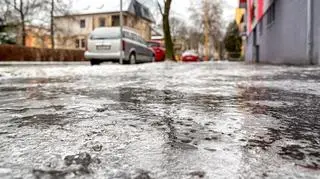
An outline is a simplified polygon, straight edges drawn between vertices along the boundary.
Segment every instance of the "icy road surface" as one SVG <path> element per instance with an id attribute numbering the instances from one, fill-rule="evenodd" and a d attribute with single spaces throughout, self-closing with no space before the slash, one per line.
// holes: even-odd
<path id="1" fill-rule="evenodd" d="M 128 66 L 109 64 L 92 67 L 86 64 L 80 65 L 70 65 L 0 66 L 0 178 L 46 179 L 81 178 L 153 179 L 229 178 L 320 178 L 320 67 L 257 66 L 238 63 L 198 63 L 184 64 L 167 62 L 163 63 Z"/>

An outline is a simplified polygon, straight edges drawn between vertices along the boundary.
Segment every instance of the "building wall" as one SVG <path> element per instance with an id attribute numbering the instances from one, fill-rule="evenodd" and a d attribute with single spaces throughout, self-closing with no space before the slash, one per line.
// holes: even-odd
<path id="1" fill-rule="evenodd" d="M 245 61 L 250 63 L 254 63 L 255 61 L 255 59 L 253 57 L 254 53 L 253 55 L 253 33 L 252 33 L 247 37 L 246 41 L 245 54 Z"/>
<path id="2" fill-rule="evenodd" d="M 242 17 L 243 17 L 245 13 L 245 9 L 243 8 L 236 8 L 235 13 L 235 19 L 238 26 L 240 26 Z"/>
<path id="3" fill-rule="evenodd" d="M 245 8 L 236 8 L 235 19 L 236 22 L 238 27 L 241 34 L 242 35 L 245 30 L 245 28 L 243 27 L 245 27 L 243 22 L 242 21 L 243 18 L 245 18 Z M 241 56 L 245 55 L 244 54 L 244 48 L 245 50 L 244 44 L 244 40 L 242 39 L 243 42 L 241 48 Z"/>
<path id="4" fill-rule="evenodd" d="M 50 29 L 39 26 L 27 26 L 26 29 L 26 47 L 43 48 L 51 48 L 52 44 L 51 43 Z"/>
<path id="5" fill-rule="evenodd" d="M 247 20 L 248 24 L 247 25 L 248 29 L 248 33 L 252 33 L 251 32 L 255 27 L 257 23 L 262 17 L 265 11 L 264 6 L 264 0 L 247 0 L 247 15 L 248 13 Z"/>
<path id="6" fill-rule="evenodd" d="M 100 19 L 101 18 L 105 18 L 106 27 L 107 26 L 111 26 L 112 22 L 112 15 L 117 15 L 115 14 L 100 14 L 98 15 L 94 15 L 92 16 L 93 20 L 92 28 L 89 32 L 89 33 L 96 28 L 99 27 Z"/>
<path id="7" fill-rule="evenodd" d="M 147 21 L 143 19 L 136 17 L 137 16 L 128 15 L 127 18 L 126 23 L 125 21 L 126 26 L 133 28 L 146 40 L 150 40 L 151 38 L 151 24 Z"/>
<path id="8" fill-rule="evenodd" d="M 80 41 L 84 39 L 87 39 L 88 34 L 93 30 L 93 16 L 83 15 L 85 16 L 73 16 L 61 17 L 55 18 L 56 32 L 55 36 L 56 48 L 63 49 L 76 49 L 77 47 L 75 43 L 77 39 L 78 40 Z M 83 28 L 80 27 L 80 22 L 81 20 L 85 20 L 85 27 Z M 81 49 L 85 48 L 80 46 Z"/>
<path id="9" fill-rule="evenodd" d="M 74 49 L 78 48 L 82 49 L 86 48 L 81 44 L 82 41 L 87 39 L 88 35 L 96 28 L 99 27 L 99 19 L 104 17 L 106 21 L 105 23 L 106 27 L 112 27 L 112 16 L 120 14 L 118 13 L 110 13 L 108 14 L 93 14 L 89 15 L 73 16 L 59 17 L 55 18 L 55 23 L 57 27 L 56 34 L 56 48 L 70 49 Z M 124 16 L 124 25 L 134 29 L 146 40 L 151 40 L 151 23 L 148 21 L 141 18 L 137 18 L 137 17 L 131 14 L 126 13 Z M 85 19 L 86 24 L 85 28 L 80 28 L 80 21 Z M 77 47 L 76 43 L 79 43 Z"/>
<path id="10" fill-rule="evenodd" d="M 313 53 L 313 63 L 319 65 L 320 63 L 320 10 L 319 12 L 320 5 L 320 1 L 318 0 L 313 0 L 313 23 L 314 21 L 313 28 L 313 46 L 314 44 Z"/>
<path id="11" fill-rule="evenodd" d="M 28 25 L 27 24 L 25 33 L 26 33 L 25 41 L 25 45 L 26 47 L 39 48 L 51 48 L 51 41 L 50 34 L 50 30 L 41 26 L 31 26 Z M 22 28 L 20 27 L 16 27 L 9 30 L 14 34 L 16 34 L 15 38 L 18 45 L 22 45 L 23 43 L 22 44 L 23 39 L 21 33 L 22 35 Z"/>
<path id="12" fill-rule="evenodd" d="M 306 50 L 307 36 L 306 19 L 307 21 L 307 4 L 305 1 L 297 0 L 284 1 L 282 0 L 275 0 L 275 22 L 269 25 L 267 23 L 268 13 L 264 14 L 261 20 L 253 30 L 248 36 L 246 58 L 247 61 L 255 61 L 254 33 L 256 33 L 257 37 L 256 43 L 259 47 L 259 61 L 264 63 L 285 64 L 308 64 L 307 54 Z M 259 28 L 262 23 L 262 29 Z"/>
<path id="13" fill-rule="evenodd" d="M 50 35 L 44 34 L 40 34 L 38 31 L 37 33 L 33 32 L 27 32 L 26 39 L 26 47 L 43 48 L 51 48 L 51 42 Z"/>

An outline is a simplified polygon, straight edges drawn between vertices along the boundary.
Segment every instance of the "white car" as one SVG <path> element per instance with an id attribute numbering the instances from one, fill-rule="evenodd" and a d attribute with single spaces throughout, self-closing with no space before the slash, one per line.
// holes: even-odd
<path id="1" fill-rule="evenodd" d="M 102 28 L 96 28 L 89 36 L 88 40 L 87 49 L 85 53 L 85 58 L 91 62 L 91 65 L 98 65 L 102 62 L 107 61 L 119 62 L 121 64 L 134 64 L 140 62 L 151 62 L 155 61 L 155 57 L 152 49 L 148 48 L 147 44 L 140 35 L 135 32 L 135 31 L 128 28 L 123 28 L 123 38 L 121 42 L 120 37 L 120 27 L 104 27 Z M 122 55 L 122 60 L 119 59 Z"/>

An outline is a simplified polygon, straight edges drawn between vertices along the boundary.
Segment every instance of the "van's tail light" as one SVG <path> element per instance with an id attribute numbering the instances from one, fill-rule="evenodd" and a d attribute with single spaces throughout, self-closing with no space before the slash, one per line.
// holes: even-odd
<path id="1" fill-rule="evenodd" d="M 125 51 L 126 42 L 123 40 L 122 41 L 122 50 Z"/>

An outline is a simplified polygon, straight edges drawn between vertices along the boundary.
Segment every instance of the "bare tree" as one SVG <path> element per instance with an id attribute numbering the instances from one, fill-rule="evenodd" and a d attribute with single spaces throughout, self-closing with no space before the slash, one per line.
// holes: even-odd
<path id="1" fill-rule="evenodd" d="M 199 48 L 199 44 L 202 43 L 203 45 L 203 34 L 200 33 L 198 29 L 193 28 L 189 28 L 188 32 L 187 30 L 188 38 L 187 36 L 188 48 L 190 49 L 194 49 L 198 50 Z"/>
<path id="2" fill-rule="evenodd" d="M 55 15 L 64 15 L 69 14 L 69 10 L 71 6 L 72 2 L 72 0 L 47 0 L 43 1 L 44 5 L 43 3 L 44 10 L 50 12 L 47 17 L 50 17 L 48 24 L 50 24 L 50 36 L 51 46 L 54 50 L 55 46 L 55 33 L 57 29 L 55 25 L 54 19 Z"/>
<path id="3" fill-rule="evenodd" d="M 50 17 L 50 32 L 51 44 L 51 48 L 54 49 L 55 47 L 54 32 L 54 18 L 55 4 L 55 0 L 51 0 L 50 6 L 51 4 Z"/>
<path id="4" fill-rule="evenodd" d="M 14 22 L 15 22 L 16 19 L 12 16 L 9 5 L 4 1 L 6 0 L 0 0 L 0 44 L 14 44 L 16 43 L 16 39 L 13 32 L 12 34 L 12 32 L 15 26 L 16 26 Z"/>
<path id="5" fill-rule="evenodd" d="M 7 18 L 8 19 L 10 14 L 9 10 L 9 6 L 8 5 L 5 1 L 6 0 L 0 0 L 0 19 L 1 23 L 0 21 L 1 24 L 7 22 Z"/>
<path id="6" fill-rule="evenodd" d="M 169 20 L 171 7 L 172 0 L 163 0 L 163 6 L 161 5 L 160 0 L 158 0 L 158 4 L 159 10 L 162 16 L 163 31 L 164 33 L 165 38 L 166 54 L 167 58 L 170 58 L 171 60 L 175 60 L 175 55 L 172 38 L 171 35 L 170 24 Z"/>
<path id="7" fill-rule="evenodd" d="M 12 16 L 18 17 L 18 23 L 21 29 L 19 33 L 20 33 L 21 39 L 21 45 L 25 46 L 26 44 L 26 24 L 27 22 L 31 22 L 31 20 L 34 14 L 40 9 L 41 5 L 43 2 L 40 0 L 4 0 L 5 3 L 8 7 L 8 11 L 11 11 Z"/>
<path id="8" fill-rule="evenodd" d="M 222 37 L 222 13 L 223 13 L 221 5 L 222 4 L 221 0 L 213 0 L 207 1 L 209 0 L 202 0 L 204 1 L 199 1 L 195 4 L 193 4 L 190 8 L 190 12 L 192 12 L 190 18 L 196 26 L 200 27 L 198 31 L 199 33 L 203 35 L 203 38 L 200 38 L 198 42 L 204 44 L 205 42 L 205 36 L 210 36 L 208 37 L 211 42 L 212 45 L 213 43 L 215 48 L 217 48 L 219 43 L 215 43 L 214 42 L 220 42 L 220 41 Z M 202 40 L 201 42 L 200 39 Z"/>
<path id="9" fill-rule="evenodd" d="M 171 16 L 169 20 L 170 20 L 170 29 L 172 37 L 178 37 L 183 36 L 182 31 L 184 31 L 186 27 L 186 24 L 184 20 L 180 18 L 173 16 Z"/>

